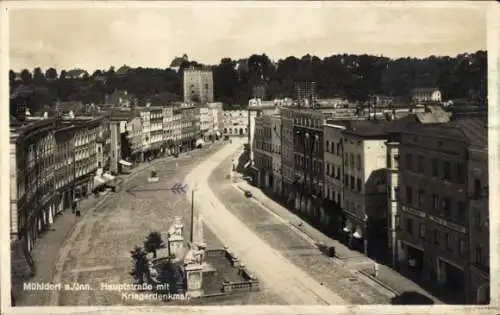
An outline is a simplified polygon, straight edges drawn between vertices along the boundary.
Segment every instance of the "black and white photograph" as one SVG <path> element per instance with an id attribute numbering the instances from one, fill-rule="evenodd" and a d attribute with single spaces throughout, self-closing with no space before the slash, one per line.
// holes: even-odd
<path id="1" fill-rule="evenodd" d="M 2 216 L 2 242 L 10 243 L 10 274 L 2 274 L 2 291 L 10 290 L 10 307 L 109 306 L 204 306 L 475 305 L 490 305 L 490 237 L 488 151 L 488 3 L 479 2 L 378 3 L 292 2 L 156 2 L 128 3 L 62 1 L 37 4 L 14 0 L 3 4 L 7 38 L 9 115 L 10 165 L 3 165 L 10 182 L 9 207 Z"/>

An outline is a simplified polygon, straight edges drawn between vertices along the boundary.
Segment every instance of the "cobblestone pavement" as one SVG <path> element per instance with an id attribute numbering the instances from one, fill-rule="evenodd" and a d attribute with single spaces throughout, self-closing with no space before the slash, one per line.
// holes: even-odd
<path id="1" fill-rule="evenodd" d="M 307 246 L 307 242 L 297 243 L 291 243 L 286 239 L 294 234 L 277 237 L 266 237 L 265 232 L 266 227 L 279 228 L 279 220 L 273 221 L 276 217 L 258 219 L 267 214 L 259 211 L 252 212 L 253 208 L 245 207 L 240 201 L 225 197 L 234 196 L 234 191 L 231 187 L 229 175 L 230 163 L 215 181 L 208 181 L 210 174 L 215 169 L 229 156 L 229 161 L 238 148 L 243 145 L 243 141 L 233 141 L 233 144 L 216 153 L 213 157 L 203 162 L 187 176 L 186 181 L 197 187 L 199 199 L 195 204 L 201 213 L 208 227 L 239 256 L 242 261 L 260 280 L 265 292 L 269 291 L 282 298 L 284 303 L 289 304 L 323 305 L 328 304 L 332 305 L 346 304 L 345 300 L 321 283 L 321 279 L 314 279 L 295 264 L 291 263 L 283 254 L 275 248 L 281 243 L 290 251 L 297 247 Z M 243 218 L 234 215 L 235 207 L 242 206 L 240 210 L 248 211 L 248 215 Z M 221 193 L 229 192 L 228 196 L 216 197 L 212 190 L 217 190 L 224 187 L 229 188 Z M 251 225 L 257 221 L 263 223 L 260 230 Z M 231 203 L 236 201 L 236 205 Z"/>
<path id="2" fill-rule="evenodd" d="M 127 177 L 120 193 L 109 195 L 100 207 L 82 204 L 83 216 L 77 221 L 71 213 L 66 213 L 55 222 L 48 234 L 37 243 L 36 252 L 36 260 L 40 265 L 39 273 L 32 281 L 70 284 L 75 290 L 25 292 L 25 296 L 18 305 L 30 306 L 39 305 L 57 305 L 61 306 L 84 305 L 164 305 L 163 301 L 140 301 L 123 299 L 121 292 L 100 290 L 100 283 L 129 284 L 133 281 L 129 273 L 132 267 L 130 253 L 135 245 L 142 245 L 145 236 L 152 230 L 159 230 L 166 239 L 166 231 L 172 223 L 175 216 L 183 216 L 187 219 L 190 209 L 190 204 L 182 194 L 176 194 L 161 189 L 169 188 L 176 183 L 182 183 L 185 175 L 191 168 L 207 157 L 209 152 L 215 152 L 222 145 L 216 144 L 210 149 L 197 150 L 177 159 L 167 159 L 154 161 L 146 165 L 142 165 Z M 264 294 L 258 293 L 224 301 L 225 304 L 255 304 L 266 300 Z M 215 235 L 205 228 L 204 233 L 206 242 L 209 248 L 220 248 L 222 245 Z M 151 169 L 157 170 L 161 180 L 156 183 L 148 183 L 147 178 Z M 125 190 L 134 186 L 136 190 L 145 189 L 160 189 L 160 191 L 135 192 L 135 197 Z M 189 224 L 185 222 L 185 236 L 190 235 Z M 91 289 L 75 286 L 76 284 L 89 285 Z"/>
<path id="3" fill-rule="evenodd" d="M 214 193 L 230 212 L 234 215 L 263 240 L 312 277 L 324 286 L 337 294 L 348 303 L 355 304 L 388 304 L 395 294 L 374 282 L 365 281 L 352 270 L 334 261 L 320 252 L 315 245 L 313 239 L 297 231 L 287 221 L 265 209 L 256 202 L 244 197 L 243 192 L 236 189 L 226 177 L 230 170 L 232 157 L 228 157 L 214 170 L 209 179 L 209 185 Z M 353 260 L 358 255 L 352 255 Z"/>
<path id="4" fill-rule="evenodd" d="M 287 221 L 287 222 L 295 231 L 300 233 L 313 243 L 321 242 L 329 246 L 334 246 L 336 250 L 336 256 L 341 259 L 332 259 L 335 263 L 340 264 L 355 273 L 359 275 L 358 271 L 362 272 L 361 278 L 372 283 L 374 281 L 395 294 L 399 294 L 405 292 L 417 292 L 432 299 L 435 304 L 442 304 L 442 301 L 428 292 L 416 283 L 387 266 L 378 263 L 378 276 L 375 278 L 373 273 L 376 262 L 357 251 L 350 249 L 336 240 L 330 238 L 288 210 L 272 200 L 257 188 L 242 180 L 235 179 L 233 182 L 238 189 L 241 190 L 240 194 L 247 190 L 251 191 L 254 197 L 255 202 L 263 206 Z M 298 222 L 302 222 L 302 227 L 298 226 Z"/>

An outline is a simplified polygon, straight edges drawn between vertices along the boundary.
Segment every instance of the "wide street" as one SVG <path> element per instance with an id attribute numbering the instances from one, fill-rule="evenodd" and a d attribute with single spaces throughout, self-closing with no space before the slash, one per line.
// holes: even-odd
<path id="1" fill-rule="evenodd" d="M 132 268 L 130 253 L 134 246 L 142 244 L 146 235 L 153 230 L 160 231 L 165 239 L 167 231 L 176 215 L 185 217 L 185 236 L 189 236 L 188 216 L 190 209 L 190 202 L 181 194 L 175 194 L 164 189 L 178 183 L 182 183 L 185 176 L 193 167 L 223 145 L 215 144 L 209 149 L 205 148 L 182 155 L 177 159 L 171 159 L 154 161 L 152 166 L 131 175 L 120 192 L 113 195 L 101 206 L 88 210 L 76 224 L 74 230 L 69 234 L 56 255 L 54 266 L 42 266 L 40 270 L 48 270 L 43 274 L 39 274 L 30 281 L 39 282 L 51 281 L 55 283 L 69 284 L 78 283 L 85 285 L 89 284 L 92 290 L 36 292 L 26 292 L 19 304 L 28 306 L 41 305 L 141 305 L 162 304 L 162 302 L 123 301 L 120 291 L 100 291 L 100 283 L 127 284 L 131 283 L 132 279 L 129 273 Z M 262 293 L 256 293 L 232 303 L 254 304 L 265 303 Z M 205 227 L 204 234 L 209 248 L 220 248 L 223 246 L 209 230 Z M 160 177 L 159 183 L 148 183 L 147 178 L 152 170 L 156 170 Z M 278 297 L 272 297 L 267 303 L 280 303 Z M 43 245 L 43 238 L 38 246 L 45 249 L 51 246 Z M 134 196 L 125 189 L 134 187 Z M 38 256 L 55 254 L 43 251 Z M 50 260 L 40 256 L 38 260 Z M 72 214 L 67 212 L 61 219 Z"/>
<path id="2" fill-rule="evenodd" d="M 255 251 L 255 257 L 263 257 L 258 252 L 263 249 L 259 248 L 259 244 L 263 243 L 271 247 L 276 254 L 284 257 L 289 265 L 293 264 L 301 268 L 303 273 L 308 277 L 310 282 L 322 283 L 322 288 L 327 289 L 340 297 L 345 303 L 360 304 L 389 304 L 392 296 L 390 293 L 376 285 L 365 282 L 354 276 L 351 270 L 334 262 L 319 251 L 312 240 L 305 237 L 290 227 L 287 221 L 283 220 L 267 210 L 257 203 L 245 197 L 226 177 L 230 172 L 232 160 L 240 150 L 239 149 L 223 158 L 215 168 L 209 179 L 209 186 L 218 200 L 225 205 L 225 209 L 234 217 L 227 222 L 227 226 L 231 226 L 229 222 L 244 222 L 245 227 L 260 241 L 256 243 L 249 240 L 248 244 L 240 250 L 247 250 L 248 255 L 252 255 L 250 250 Z M 280 279 L 273 287 L 277 291 L 286 290 L 291 287 L 299 288 L 305 292 L 309 291 L 301 286 L 299 279 L 293 279 L 291 266 L 290 273 L 287 278 Z M 267 266 L 271 274 L 275 267 L 276 272 L 285 266 L 278 267 L 271 264 Z M 237 228 L 228 228 L 227 232 L 240 233 Z"/>
<path id="3" fill-rule="evenodd" d="M 183 216 L 185 220 L 185 236 L 190 235 L 188 220 L 190 209 L 191 189 L 195 189 L 195 207 L 202 215 L 205 223 L 204 236 L 209 248 L 220 248 L 226 244 L 262 283 L 263 290 L 232 299 L 208 301 L 208 304 L 335 304 L 355 303 L 368 304 L 389 302 L 391 296 L 380 292 L 380 289 L 354 279 L 347 269 L 332 263 L 330 259 L 320 253 L 313 244 L 292 230 L 285 222 L 255 203 L 246 199 L 231 183 L 229 177 L 232 157 L 241 149 L 244 140 L 234 139 L 232 144 L 219 144 L 189 153 L 178 158 L 155 161 L 151 165 L 128 176 L 120 192 L 112 195 L 100 206 L 87 210 L 69 234 L 55 256 L 53 266 L 44 266 L 51 271 L 34 277 L 33 282 L 51 281 L 55 283 L 70 284 L 77 283 L 90 286 L 91 290 L 36 292 L 27 292 L 20 305 L 139 305 L 164 304 L 160 301 L 146 302 L 123 300 L 120 291 L 101 291 L 100 283 L 127 284 L 132 282 L 130 274 L 132 264 L 130 253 L 134 246 L 142 244 L 145 237 L 152 230 L 160 231 L 164 237 L 175 216 Z M 184 195 L 165 190 L 177 183 L 187 184 L 188 192 Z M 161 180 L 156 183 L 148 183 L 147 178 L 152 170 L 157 170 Z M 127 188 L 133 188 L 134 194 L 127 192 Z M 42 252 L 37 255 L 55 255 Z M 43 247 L 43 238 L 38 246 Z"/>

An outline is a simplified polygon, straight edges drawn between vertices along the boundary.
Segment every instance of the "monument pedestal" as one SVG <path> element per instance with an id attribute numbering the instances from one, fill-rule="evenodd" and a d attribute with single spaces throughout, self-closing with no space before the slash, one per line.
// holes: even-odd
<path id="1" fill-rule="evenodd" d="M 203 295 L 202 283 L 203 275 L 203 266 L 199 264 L 189 264 L 185 266 L 186 279 L 187 289 L 187 293 L 192 297 L 199 297 Z"/>

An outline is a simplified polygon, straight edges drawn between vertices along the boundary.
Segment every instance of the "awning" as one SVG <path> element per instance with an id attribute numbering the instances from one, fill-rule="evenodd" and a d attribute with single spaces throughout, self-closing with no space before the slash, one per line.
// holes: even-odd
<path id="1" fill-rule="evenodd" d="M 94 176 L 94 188 L 97 188 L 106 184 L 107 181 L 103 178 L 100 176 Z"/>
<path id="2" fill-rule="evenodd" d="M 130 167 L 131 165 L 132 167 L 132 163 L 129 162 L 124 160 L 120 160 L 119 163 L 120 164 L 124 166 Z"/>
<path id="3" fill-rule="evenodd" d="M 108 173 L 105 173 L 101 176 L 107 181 L 114 180 L 116 177 Z"/>
<path id="4" fill-rule="evenodd" d="M 345 227 L 343 229 L 344 232 L 350 232 L 352 229 L 352 223 L 348 220 L 347 219 Z"/>
<path id="5" fill-rule="evenodd" d="M 355 233 L 354 232 L 353 237 L 359 239 L 363 238 L 363 235 L 360 227 L 357 227 Z"/>

